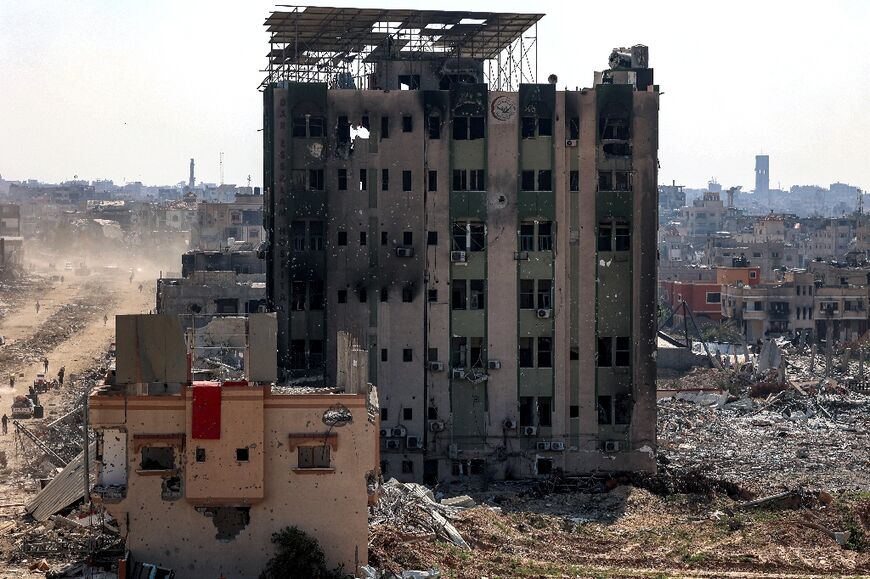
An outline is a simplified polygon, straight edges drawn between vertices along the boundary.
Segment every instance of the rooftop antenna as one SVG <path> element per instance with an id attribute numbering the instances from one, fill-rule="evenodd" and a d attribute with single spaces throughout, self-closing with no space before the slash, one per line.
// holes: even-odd
<path id="1" fill-rule="evenodd" d="M 221 151 L 219 155 L 219 165 L 220 181 L 220 185 L 224 185 L 224 172 L 223 163 L 224 153 Z"/>
<path id="2" fill-rule="evenodd" d="M 251 175 L 249 174 L 247 178 L 247 187 L 250 188 L 251 186 Z"/>

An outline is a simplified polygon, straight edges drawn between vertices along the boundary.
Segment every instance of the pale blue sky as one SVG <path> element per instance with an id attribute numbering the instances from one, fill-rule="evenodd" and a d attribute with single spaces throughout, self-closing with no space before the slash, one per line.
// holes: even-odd
<path id="1" fill-rule="evenodd" d="M 275 4 L 261 1 L 227 2 L 197 0 L 83 1 L 0 0 L 0 174 L 7 179 L 37 178 L 48 182 L 79 177 L 166 184 L 186 180 L 189 157 L 196 157 L 198 179 L 218 182 L 219 151 L 224 151 L 225 181 L 244 185 L 249 173 L 256 185 L 261 181 L 261 94 L 257 91 L 268 45 L 262 22 Z M 540 12 L 548 14 L 539 25 L 539 81 L 556 72 L 561 87 L 591 86 L 594 70 L 604 69 L 611 47 L 642 43 L 650 46 L 650 59 L 662 91 L 660 122 L 660 181 L 700 187 L 713 176 L 723 184 L 752 188 L 754 155 L 763 150 L 771 155 L 771 185 L 826 184 L 839 180 L 870 189 L 868 94 L 870 90 L 870 65 L 862 38 L 870 24 L 870 2 L 701 1 L 540 2 L 447 0 L 426 4 L 412 1 L 378 0 L 355 2 L 353 6 Z"/>

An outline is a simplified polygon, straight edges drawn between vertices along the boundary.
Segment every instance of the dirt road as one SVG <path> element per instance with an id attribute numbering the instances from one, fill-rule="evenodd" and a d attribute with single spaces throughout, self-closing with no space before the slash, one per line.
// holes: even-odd
<path id="1" fill-rule="evenodd" d="M 26 394 L 37 373 L 43 372 L 43 357 L 50 361 L 46 379 L 56 378 L 58 369 L 65 367 L 65 382 L 75 381 L 76 376 L 98 365 L 114 338 L 114 315 L 122 313 L 139 313 L 151 311 L 154 301 L 154 282 L 144 282 L 143 291 L 139 291 L 139 279 L 131 284 L 125 275 L 111 280 L 93 274 L 87 277 L 68 276 L 64 282 L 37 283 L 23 296 L 9 296 L 12 305 L 0 322 L 0 334 L 6 338 L 6 344 L 0 348 L 0 414 L 11 415 L 11 403 L 16 395 Z M 23 514 L 23 504 L 37 492 L 37 481 L 19 474 L 28 456 L 15 443 L 14 429 L 10 418 L 8 435 L 0 436 L 0 452 L 5 452 L 8 462 L 7 468 L 0 470 L 0 529 Z M 69 392 L 51 391 L 40 396 L 47 421 L 59 416 L 64 402 L 59 396 L 69 396 Z M 30 576 L 24 563 L 14 566 L 0 561 L 0 579 Z M 5 561 L 14 544 L 1 545 Z M 14 391 L 9 385 L 10 373 L 16 376 Z M 35 307 L 37 299 L 41 305 L 38 314 Z"/>

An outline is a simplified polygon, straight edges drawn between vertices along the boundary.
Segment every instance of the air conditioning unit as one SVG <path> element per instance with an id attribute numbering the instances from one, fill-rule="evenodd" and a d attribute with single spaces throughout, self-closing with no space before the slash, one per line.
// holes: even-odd
<path id="1" fill-rule="evenodd" d="M 433 420 L 429 422 L 429 430 L 432 432 L 442 432 L 445 428 L 445 422 L 438 420 Z"/>
<path id="2" fill-rule="evenodd" d="M 558 441 L 554 441 L 550 443 L 550 449 L 553 451 L 564 451 L 566 447 L 564 442 Z"/>
<path id="3" fill-rule="evenodd" d="M 386 441 L 386 448 L 388 449 L 397 450 L 401 448 L 401 441 L 396 439 L 390 439 Z"/>
<path id="4" fill-rule="evenodd" d="M 464 251 L 450 251 L 450 261 L 454 263 L 463 263 L 467 262 L 467 253 Z"/>
<path id="5" fill-rule="evenodd" d="M 450 444 L 448 447 L 448 456 L 450 459 L 454 459 L 458 458 L 459 452 L 458 445 L 456 444 Z"/>
<path id="6" fill-rule="evenodd" d="M 380 428 L 380 437 L 382 438 L 386 438 L 390 437 L 390 431 L 391 430 L 382 428 L 381 430 Z"/>
<path id="7" fill-rule="evenodd" d="M 501 368 L 501 364 L 499 360 L 488 360 L 487 365 L 488 369 L 499 369 Z"/>
<path id="8" fill-rule="evenodd" d="M 530 259 L 528 251 L 517 251 L 515 252 L 514 253 L 514 259 L 517 260 L 528 260 Z"/>
<path id="9" fill-rule="evenodd" d="M 551 449 L 551 443 L 549 442 L 544 441 L 541 441 L 537 442 L 536 447 L 538 451 L 550 451 Z"/>
<path id="10" fill-rule="evenodd" d="M 536 314 L 537 318 L 542 319 L 547 319 L 552 317 L 552 309 L 548 308 L 540 308 L 536 310 Z"/>
<path id="11" fill-rule="evenodd" d="M 537 427 L 531 426 L 527 426 L 523 428 L 523 432 L 524 436 L 535 436 L 537 433 Z"/>
<path id="12" fill-rule="evenodd" d="M 428 362 L 428 370 L 436 372 L 440 372 L 444 370 L 444 363 L 439 361 L 432 361 Z"/>
<path id="13" fill-rule="evenodd" d="M 503 428 L 507 430 L 515 430 L 517 427 L 517 423 L 515 419 L 511 418 L 505 418 L 502 423 Z"/>
<path id="14" fill-rule="evenodd" d="M 402 426 L 397 426 L 399 427 L 393 427 L 391 430 L 391 435 L 392 437 L 396 437 L 398 438 L 406 436 L 407 434 L 406 428 Z"/>
<path id="15" fill-rule="evenodd" d="M 418 449 L 422 448 L 422 441 L 421 437 L 417 436 L 410 436 L 410 435 L 406 437 L 406 449 Z"/>
<path id="16" fill-rule="evenodd" d="M 411 247 L 396 247 L 396 255 L 399 257 L 413 257 L 414 253 L 414 249 Z"/>
<path id="17" fill-rule="evenodd" d="M 577 147 L 578 145 L 578 140 L 576 139 L 567 139 L 566 142 L 565 146 L 568 147 Z"/>
<path id="18" fill-rule="evenodd" d="M 451 377 L 454 379 L 464 379 L 466 375 L 466 370 L 463 368 L 454 368 L 451 373 Z"/>
<path id="19" fill-rule="evenodd" d="M 603 448 L 604 448 L 604 452 L 608 453 L 612 453 L 619 452 L 621 447 L 620 441 L 604 441 Z"/>

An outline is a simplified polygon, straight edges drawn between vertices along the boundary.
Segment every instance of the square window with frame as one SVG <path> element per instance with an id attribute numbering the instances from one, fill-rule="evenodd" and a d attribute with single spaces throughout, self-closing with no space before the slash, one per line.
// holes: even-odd
<path id="1" fill-rule="evenodd" d="M 243 448 L 236 448 L 235 453 L 236 461 L 241 462 L 249 462 L 249 448 L 245 447 Z"/>
<path id="2" fill-rule="evenodd" d="M 157 470 L 175 470 L 175 447 L 171 446 L 142 446 L 141 453 L 140 470 L 146 471 Z"/>
<path id="3" fill-rule="evenodd" d="M 326 468 L 331 468 L 330 445 L 315 446 L 304 445 L 297 447 L 297 468 L 301 469 Z"/>
<path id="4" fill-rule="evenodd" d="M 403 348 L 403 362 L 412 362 L 413 360 L 413 350 L 410 348 Z"/>

